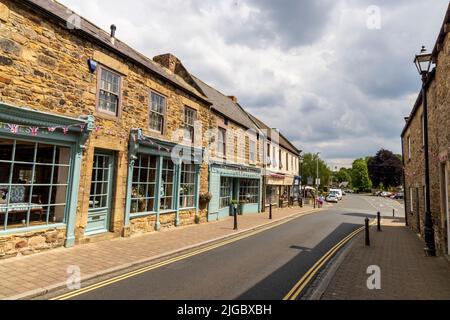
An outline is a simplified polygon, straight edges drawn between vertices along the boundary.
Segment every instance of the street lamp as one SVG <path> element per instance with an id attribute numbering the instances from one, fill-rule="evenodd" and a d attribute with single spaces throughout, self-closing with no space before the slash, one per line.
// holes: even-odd
<path id="1" fill-rule="evenodd" d="M 320 184 L 319 179 L 319 157 L 321 153 L 322 152 L 317 152 L 319 153 L 316 153 L 317 166 L 316 171 L 316 198 L 314 200 L 314 208 L 316 208 L 316 203 L 318 196 Z"/>
<path id="2" fill-rule="evenodd" d="M 303 188 L 303 181 L 304 177 L 303 176 L 303 171 L 304 157 L 305 156 L 301 155 L 299 161 L 300 159 L 300 178 L 301 176 L 300 184 L 300 206 L 303 207 L 303 195 L 304 197 Z"/>
<path id="3" fill-rule="evenodd" d="M 426 190 L 425 199 L 425 225 L 424 229 L 426 246 L 425 249 L 426 256 L 435 256 L 436 252 L 434 234 L 434 230 L 431 212 L 430 197 L 430 185 L 429 150 L 428 121 L 428 111 L 426 87 L 432 63 L 432 54 L 428 53 L 424 45 L 422 46 L 421 53 L 416 56 L 414 62 L 421 77 L 422 81 L 422 93 L 423 115 L 424 154 L 425 160 L 425 186 Z"/>

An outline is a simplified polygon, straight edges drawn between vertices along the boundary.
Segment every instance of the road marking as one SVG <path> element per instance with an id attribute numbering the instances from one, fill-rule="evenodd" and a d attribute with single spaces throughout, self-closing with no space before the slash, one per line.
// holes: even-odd
<path id="1" fill-rule="evenodd" d="M 312 210 L 307 212 L 296 215 L 270 225 L 261 229 L 238 236 L 232 238 L 191 252 L 145 267 L 141 268 L 119 276 L 114 277 L 86 287 L 51 299 L 49 300 L 67 300 L 98 289 L 127 279 L 162 267 L 212 250 L 253 236 L 285 224 L 292 220 L 312 214 L 320 212 Z"/>
<path id="2" fill-rule="evenodd" d="M 353 232 L 338 243 L 332 248 L 318 261 L 316 263 L 296 284 L 290 291 L 283 299 L 284 301 L 291 300 L 296 300 L 306 287 L 322 268 L 335 254 L 339 250 L 352 239 L 366 228 L 362 227 Z M 370 225 L 374 225 L 376 223 L 375 221 Z"/>

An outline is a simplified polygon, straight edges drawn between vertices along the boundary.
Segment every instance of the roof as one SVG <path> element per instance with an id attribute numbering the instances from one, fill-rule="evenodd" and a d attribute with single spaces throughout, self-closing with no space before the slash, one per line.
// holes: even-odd
<path id="1" fill-rule="evenodd" d="M 176 87 L 204 102 L 210 104 L 203 94 L 191 86 L 179 76 L 171 73 L 144 55 L 133 49 L 123 42 L 115 38 L 114 44 L 111 43 L 110 33 L 106 32 L 83 17 L 80 17 L 81 20 L 80 29 L 74 29 L 71 31 L 79 36 L 84 37 L 91 41 L 96 43 L 102 47 L 134 63 L 139 65 L 151 73 L 169 82 Z M 46 15 L 66 23 L 74 13 L 69 9 L 63 5 L 55 1 L 49 0 L 25 0 L 19 2 Z"/>
<path id="2" fill-rule="evenodd" d="M 243 126 L 248 129 L 258 130 L 258 127 L 250 119 L 248 115 L 244 110 L 239 104 L 234 102 L 231 98 L 223 94 L 196 77 L 192 76 L 194 80 L 205 94 L 209 100 L 212 104 L 213 109 L 227 118 Z"/>
<path id="3" fill-rule="evenodd" d="M 450 1 L 444 18 L 444 20 L 441 29 L 434 48 L 432 53 L 434 58 L 436 58 L 439 52 L 443 49 L 442 45 L 445 39 L 446 35 L 450 30 Z"/>
<path id="4" fill-rule="evenodd" d="M 286 138 L 278 131 L 279 135 L 279 144 L 284 148 L 292 152 L 297 155 L 300 155 L 301 151 L 298 149 Z M 271 128 L 262 121 L 253 115 L 249 113 L 248 112 L 249 117 L 255 122 L 255 124 L 260 128 L 258 129 L 267 130 L 268 139 L 272 140 L 271 139 L 271 134 L 275 129 Z"/>
<path id="5" fill-rule="evenodd" d="M 442 26 L 436 42 L 432 54 L 433 58 L 436 62 L 437 57 L 440 51 L 442 50 L 446 35 L 450 30 L 450 2 L 449 2 Z M 405 134 L 411 123 L 412 122 L 417 111 L 422 104 L 422 92 L 420 92 L 409 117 L 405 118 L 406 122 L 405 126 L 400 137 L 404 137 Z M 427 81 L 426 88 L 428 89 L 431 83 L 434 79 L 436 70 L 434 69 L 430 74 Z"/>

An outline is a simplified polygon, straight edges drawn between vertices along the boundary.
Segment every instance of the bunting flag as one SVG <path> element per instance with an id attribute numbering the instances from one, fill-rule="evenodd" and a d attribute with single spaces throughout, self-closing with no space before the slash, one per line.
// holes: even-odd
<path id="1" fill-rule="evenodd" d="M 34 137 L 38 135 L 39 128 L 37 127 L 32 127 L 31 130 L 32 136 L 34 136 Z"/>
<path id="2" fill-rule="evenodd" d="M 8 124 L 9 130 L 10 128 L 11 133 L 16 134 L 18 133 L 19 129 L 20 126 L 16 124 Z"/>

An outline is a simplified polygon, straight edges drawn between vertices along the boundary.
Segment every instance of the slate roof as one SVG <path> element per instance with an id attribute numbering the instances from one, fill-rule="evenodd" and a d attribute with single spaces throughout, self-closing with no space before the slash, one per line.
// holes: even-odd
<path id="1" fill-rule="evenodd" d="M 252 122 L 247 113 L 238 103 L 234 103 L 232 99 L 215 89 L 196 77 L 192 76 L 194 80 L 205 94 L 209 100 L 212 104 L 212 108 L 227 118 L 243 126 L 248 129 L 258 130 L 258 127 Z"/>
<path id="2" fill-rule="evenodd" d="M 279 133 L 279 145 L 297 155 L 300 155 L 301 151 L 294 146 L 290 141 L 281 134 L 281 132 L 277 132 Z M 252 121 L 254 121 L 257 126 L 261 129 L 263 130 L 267 130 L 268 139 L 271 140 L 271 132 L 276 129 L 271 128 L 262 121 L 253 115 L 249 113 L 248 114 Z"/>
<path id="3" fill-rule="evenodd" d="M 80 16 L 81 22 L 80 29 L 71 30 L 76 34 L 96 43 L 109 51 L 113 52 L 126 59 L 131 61 L 157 76 L 169 82 L 180 89 L 210 105 L 210 103 L 203 94 L 191 86 L 180 77 L 169 72 L 154 61 L 135 50 L 116 38 L 114 44 L 111 43 L 110 34 L 84 18 Z M 21 3 L 26 5 L 33 9 L 40 11 L 40 12 L 56 19 L 65 24 L 69 17 L 74 14 L 71 10 L 56 1 L 48 0 L 22 0 Z"/>

